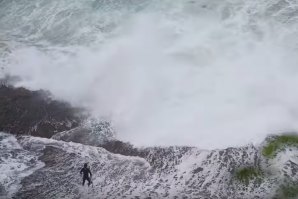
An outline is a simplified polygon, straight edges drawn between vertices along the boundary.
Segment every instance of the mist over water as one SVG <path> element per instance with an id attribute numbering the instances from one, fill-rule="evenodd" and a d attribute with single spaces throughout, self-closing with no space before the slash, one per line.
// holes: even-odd
<path id="1" fill-rule="evenodd" d="M 161 1 L 87 0 L 52 0 L 18 1 L 0 1 L 0 43 L 1 67 L 5 68 L 5 73 L 20 76 L 23 80 L 17 84 L 32 89 L 48 89 L 58 98 L 90 109 L 94 115 L 111 121 L 120 138 L 138 145 L 193 145 L 202 148 L 219 148 L 260 142 L 266 135 L 278 132 L 298 130 L 298 58 L 297 54 L 298 30 L 298 1 L 264 0 L 231 0 Z"/>

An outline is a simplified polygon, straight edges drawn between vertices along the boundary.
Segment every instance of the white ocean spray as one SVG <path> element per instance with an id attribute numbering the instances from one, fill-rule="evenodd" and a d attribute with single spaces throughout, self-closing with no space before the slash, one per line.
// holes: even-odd
<path id="1" fill-rule="evenodd" d="M 58 98 L 90 109 L 94 115 L 110 120 L 120 139 L 142 146 L 163 145 L 193 145 L 202 148 L 219 148 L 260 142 L 267 135 L 273 133 L 298 130 L 298 59 L 297 52 L 298 30 L 298 1 L 258 0 L 168 1 L 68 1 L 43 1 L 30 1 L 17 5 L 0 1 L 0 26 L 4 27 L 0 32 L 0 37 L 10 48 L 10 53 L 2 57 L 6 72 L 23 78 L 17 85 L 33 89 L 48 89 Z"/>

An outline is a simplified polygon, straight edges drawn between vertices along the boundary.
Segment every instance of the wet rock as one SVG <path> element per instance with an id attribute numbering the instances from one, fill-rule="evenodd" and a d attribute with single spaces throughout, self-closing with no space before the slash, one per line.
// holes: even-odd
<path id="1" fill-rule="evenodd" d="M 71 107 L 68 103 L 59 101 L 52 99 L 49 93 L 41 90 L 37 91 L 31 91 L 24 88 L 16 88 L 2 84 L 0 87 L 0 131 L 8 132 L 14 134 L 26 134 L 36 136 L 49 138 L 58 132 L 69 130 L 78 126 L 82 121 L 84 117 L 81 113 L 82 109 Z"/>
<path id="2" fill-rule="evenodd" d="M 202 170 L 203 172 L 203 168 L 199 167 L 194 170 L 193 171 L 194 174 L 197 173 L 201 172 Z"/>

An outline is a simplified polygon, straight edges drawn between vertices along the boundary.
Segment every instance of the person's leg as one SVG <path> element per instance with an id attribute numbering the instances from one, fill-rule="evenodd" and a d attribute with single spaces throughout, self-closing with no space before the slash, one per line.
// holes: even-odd
<path id="1" fill-rule="evenodd" d="M 86 178 L 84 177 L 83 176 L 83 181 L 82 185 L 84 186 Z"/>
<path id="2" fill-rule="evenodd" d="M 88 182 L 88 186 L 92 185 L 91 184 L 91 180 L 88 176 L 87 180 Z"/>

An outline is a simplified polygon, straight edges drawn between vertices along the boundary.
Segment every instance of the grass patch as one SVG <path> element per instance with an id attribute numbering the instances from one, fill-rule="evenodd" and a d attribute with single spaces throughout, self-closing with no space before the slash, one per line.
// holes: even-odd
<path id="1" fill-rule="evenodd" d="M 245 167 L 236 171 L 235 175 L 236 179 L 245 184 L 248 185 L 251 180 L 256 179 L 262 179 L 264 174 L 263 173 L 260 168 L 256 167 Z"/>
<path id="2" fill-rule="evenodd" d="M 263 147 L 262 153 L 265 157 L 270 158 L 274 158 L 278 152 L 288 146 L 297 146 L 298 148 L 298 135 L 283 135 L 279 136 L 276 136 L 268 142 L 266 146 Z"/>

